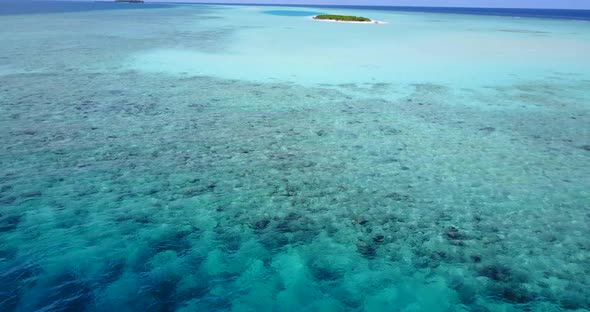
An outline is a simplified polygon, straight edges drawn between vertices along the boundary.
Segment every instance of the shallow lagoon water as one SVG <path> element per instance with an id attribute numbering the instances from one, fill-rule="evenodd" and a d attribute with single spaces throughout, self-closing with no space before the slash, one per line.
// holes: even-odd
<path id="1" fill-rule="evenodd" d="M 334 9 L 327 13 L 359 15 L 390 22 L 385 25 L 356 25 L 315 22 L 307 18 L 264 14 L 273 7 L 181 6 L 143 10 L 89 11 L 0 17 L 0 136 L 3 147 L 0 157 L 0 311 L 587 311 L 590 307 L 590 169 L 590 24 L 576 21 Z"/>
<path id="2" fill-rule="evenodd" d="M 269 11 L 264 11 L 261 13 L 266 14 L 278 16 L 289 16 L 293 17 L 308 16 L 313 16 L 321 14 L 322 13 L 310 11 L 285 10 L 267 10 Z"/>

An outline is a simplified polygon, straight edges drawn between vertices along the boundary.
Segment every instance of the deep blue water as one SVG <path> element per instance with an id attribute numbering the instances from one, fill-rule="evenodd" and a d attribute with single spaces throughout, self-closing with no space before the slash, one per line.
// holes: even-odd
<path id="1" fill-rule="evenodd" d="M 408 12 L 424 12 L 458 14 L 486 15 L 493 16 L 525 17 L 559 19 L 585 20 L 590 21 L 590 10 L 535 9 L 479 8 L 454 8 L 432 7 L 390 6 L 345 6 L 323 5 L 283 5 L 293 7 L 334 8 L 344 8 L 370 10 L 401 11 Z M 103 1 L 89 2 L 36 1 L 26 1 L 35 5 L 22 5 L 23 1 L 5 0 L 0 0 L 0 15 L 51 13 L 122 9 L 142 9 L 170 7 L 170 4 L 156 3 L 133 4 L 129 3 L 116 3 Z M 287 11 L 271 11 L 280 13 L 283 16 L 306 16 L 313 12 L 304 12 L 303 15 L 285 15 Z M 277 4 L 239 4 L 244 5 L 273 6 Z"/>
<path id="2" fill-rule="evenodd" d="M 362 7 L 366 9 L 387 10 L 399 11 L 416 12 L 449 13 L 454 14 L 464 14 L 485 15 L 500 16 L 523 17 L 548 18 L 583 20 L 590 20 L 590 10 L 572 10 L 550 9 L 516 9 L 494 8 L 452 8 L 430 7 L 380 7 Z"/>
<path id="3" fill-rule="evenodd" d="M 442 7 L 422 7 L 400 6 L 362 6 L 318 5 L 285 5 L 283 6 L 300 7 L 327 8 L 344 8 L 368 10 L 402 11 L 407 12 L 423 12 L 438 13 L 461 14 L 486 15 L 493 16 L 525 17 L 557 19 L 590 20 L 590 10 L 575 10 L 553 9 L 524 9 L 494 8 L 464 8 L 450 7 L 446 8 Z M 272 6 L 277 4 L 254 4 L 258 6 Z"/>
<path id="4" fill-rule="evenodd" d="M 163 8 L 170 7 L 170 5 L 162 4 L 151 4 L 147 5 L 128 3 L 100 2 L 73 2 L 51 1 L 20 1 L 8 0 L 10 1 L 0 0 L 0 15 L 36 14 L 55 13 L 77 12 L 84 11 L 110 10 L 143 9 Z"/>

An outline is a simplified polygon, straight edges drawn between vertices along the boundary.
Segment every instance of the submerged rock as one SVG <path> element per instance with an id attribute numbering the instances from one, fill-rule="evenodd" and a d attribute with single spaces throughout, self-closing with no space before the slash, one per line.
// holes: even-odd
<path id="1" fill-rule="evenodd" d="M 358 240 L 356 245 L 357 247 L 357 251 L 363 256 L 367 258 L 371 258 L 375 257 L 376 253 L 376 249 L 374 245 L 370 243 L 366 242 L 362 240 Z"/>
<path id="2" fill-rule="evenodd" d="M 268 218 L 263 218 L 251 224 L 252 229 L 259 231 L 263 230 L 268 227 L 268 226 L 270 223 L 270 219 Z"/>
<path id="3" fill-rule="evenodd" d="M 488 134 L 493 132 L 497 130 L 493 127 L 491 127 L 487 126 L 489 127 L 484 127 L 479 129 L 479 131 L 481 131 Z"/>
<path id="4" fill-rule="evenodd" d="M 283 234 L 267 233 L 268 234 L 261 235 L 259 239 L 260 242 L 268 251 L 273 252 L 277 252 L 284 247 L 289 244 L 289 240 L 287 236 Z"/>
<path id="5" fill-rule="evenodd" d="M 0 215 L 0 233 L 3 232 L 7 232 L 16 229 L 21 220 L 21 216 L 19 215 L 10 215 L 6 216 Z"/>
<path id="6" fill-rule="evenodd" d="M 536 299 L 536 295 L 528 290 L 524 285 L 515 283 L 503 285 L 497 288 L 493 288 L 493 295 L 498 298 L 506 302 L 513 303 L 517 303 L 521 304 L 530 302 Z"/>
<path id="7" fill-rule="evenodd" d="M 368 222 L 368 221 L 365 217 L 361 216 L 357 216 L 352 219 L 352 223 L 355 224 L 362 225 L 362 226 L 367 224 Z"/>
<path id="8" fill-rule="evenodd" d="M 447 228 L 444 234 L 445 238 L 446 238 L 449 240 L 462 240 L 466 238 L 464 234 L 459 231 L 459 229 L 453 226 L 451 226 Z"/>
<path id="9" fill-rule="evenodd" d="M 482 257 L 479 255 L 471 255 L 471 257 L 470 257 L 473 262 L 476 263 L 480 263 L 482 261 Z"/>
<path id="10" fill-rule="evenodd" d="M 212 183 L 208 183 L 206 184 L 190 188 L 183 190 L 183 195 L 186 199 L 187 198 L 198 196 L 206 193 L 211 192 L 216 188 L 216 184 Z"/>
<path id="11" fill-rule="evenodd" d="M 316 260 L 308 263 L 308 268 L 312 275 L 316 280 L 323 281 L 332 281 L 340 279 L 344 276 L 344 272 L 336 267 L 331 263 L 326 261 Z"/>
<path id="12" fill-rule="evenodd" d="M 378 243 L 382 243 L 384 241 L 385 237 L 384 235 L 378 234 L 374 236 L 373 236 L 372 240 L 374 241 L 372 242 Z"/>
<path id="13" fill-rule="evenodd" d="M 505 266 L 501 265 L 489 265 L 480 269 L 479 272 L 480 276 L 484 276 L 494 281 L 503 282 L 508 282 L 513 280 L 513 273 L 511 269 Z"/>

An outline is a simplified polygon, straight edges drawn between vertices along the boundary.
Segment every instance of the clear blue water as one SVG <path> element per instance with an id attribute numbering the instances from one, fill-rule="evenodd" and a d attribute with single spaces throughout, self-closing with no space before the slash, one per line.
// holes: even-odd
<path id="1" fill-rule="evenodd" d="M 345 8 L 360 10 L 398 11 L 407 12 L 420 12 L 437 13 L 462 14 L 496 16 L 519 17 L 543 18 L 552 19 L 588 20 L 590 20 L 590 10 L 545 9 L 506 8 L 479 8 L 457 7 L 423 7 L 401 6 L 370 6 L 348 5 Z M 292 7 L 310 7 L 317 8 L 338 9 L 343 6 L 325 5 L 289 5 Z"/>
<path id="2" fill-rule="evenodd" d="M 283 16 L 291 16 L 295 17 L 304 16 L 313 16 L 317 15 L 322 14 L 321 12 L 305 11 L 284 10 L 271 10 L 267 11 L 262 12 L 270 15 Z"/>
<path id="3" fill-rule="evenodd" d="M 584 21 L 346 8 L 308 8 L 202 5 L 135 6 L 108 4 L 109 10 L 95 10 L 97 3 L 76 4 L 77 10 L 68 10 L 69 4 L 52 2 L 50 9 L 23 4 L 0 20 L 0 311 L 586 311 L 590 310 L 590 72 L 590 24 Z M 317 22 L 308 17 L 265 14 L 268 10 L 309 11 L 366 16 L 388 24 L 370 25 Z"/>
<path id="4" fill-rule="evenodd" d="M 42 1 L 32 1 L 26 0 L 22 1 L 8 0 L 0 0 L 0 15 L 38 14 L 59 13 L 87 11 L 110 10 L 148 9 L 163 8 L 170 6 L 165 4 L 160 4 L 140 5 L 129 3 L 118 3 L 102 1 L 88 2 Z"/>

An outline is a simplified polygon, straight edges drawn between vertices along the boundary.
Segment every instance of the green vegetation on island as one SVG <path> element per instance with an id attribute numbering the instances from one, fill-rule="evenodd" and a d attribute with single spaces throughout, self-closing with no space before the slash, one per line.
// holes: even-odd
<path id="1" fill-rule="evenodd" d="M 338 21 L 357 22 L 371 22 L 371 19 L 364 17 L 353 16 L 335 15 L 323 14 L 325 15 L 318 15 L 314 17 L 314 19 L 321 20 L 331 20 Z"/>

